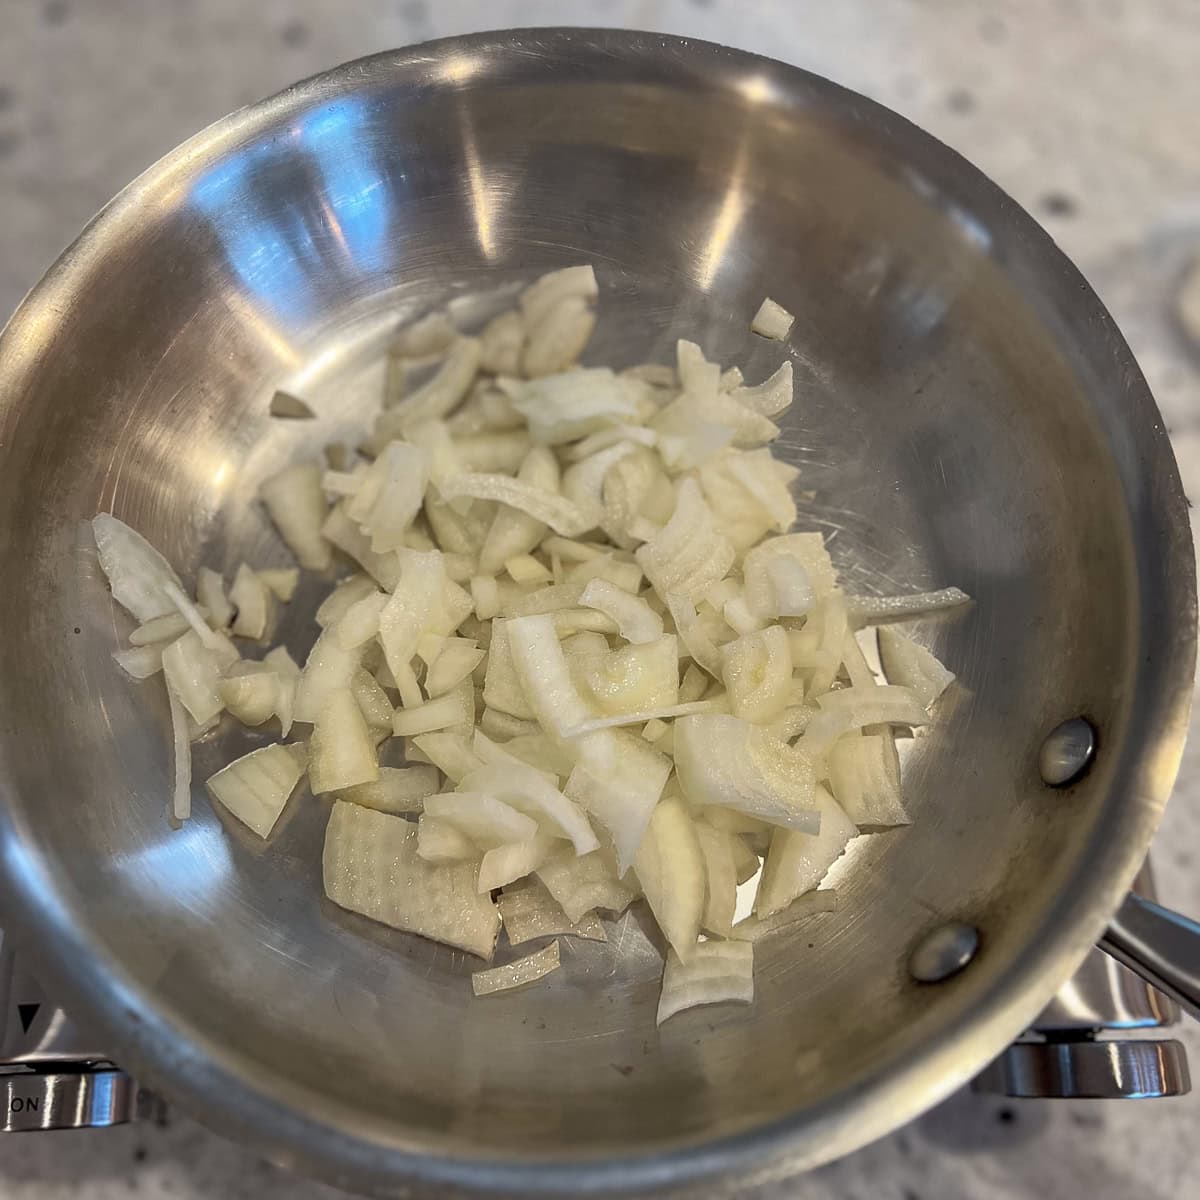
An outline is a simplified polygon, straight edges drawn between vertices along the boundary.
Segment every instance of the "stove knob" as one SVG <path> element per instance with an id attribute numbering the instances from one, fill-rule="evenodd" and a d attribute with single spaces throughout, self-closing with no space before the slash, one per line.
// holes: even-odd
<path id="1" fill-rule="evenodd" d="M 1185 1095 L 1191 1090 L 1186 1054 L 1180 1042 L 1141 1040 L 1109 1041 L 1082 1039 L 1078 1040 L 1014 1043 L 973 1081 L 972 1090 L 1020 1098 L 1141 1099 Z"/>
<path id="2" fill-rule="evenodd" d="M 109 1067 L 72 1068 L 56 1070 L 16 1070 L 0 1075 L 0 1102 L 3 1106 L 2 1132 L 13 1132 L 100 1127 L 126 1123 L 136 1118 L 138 1105 L 138 1087 L 130 1077 L 118 1069 Z"/>

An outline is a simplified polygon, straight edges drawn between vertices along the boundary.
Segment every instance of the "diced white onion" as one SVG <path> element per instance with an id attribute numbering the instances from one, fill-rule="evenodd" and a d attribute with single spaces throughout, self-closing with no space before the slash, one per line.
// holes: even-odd
<path id="1" fill-rule="evenodd" d="M 592 608 L 605 613 L 616 621 L 622 636 L 631 643 L 640 644 L 652 642 L 661 637 L 663 632 L 663 618 L 651 609 L 644 600 L 603 579 L 593 578 L 587 585 L 579 599 L 580 606 Z"/>
<path id="2" fill-rule="evenodd" d="M 912 619 L 941 612 L 969 602 L 970 597 L 955 586 L 939 590 L 905 595 L 881 596 L 848 596 L 847 601 L 850 616 L 856 625 L 873 624 Z"/>
<path id="3" fill-rule="evenodd" d="M 169 584 L 182 588 L 178 577 L 166 559 L 137 532 L 110 513 L 102 513 L 93 518 L 92 527 L 100 564 L 109 582 L 114 599 L 141 623 L 174 611 L 164 589 Z"/>
<path id="4" fill-rule="evenodd" d="M 302 746 L 287 746 L 276 744 L 258 749 L 236 760 L 207 779 L 207 789 L 223 806 L 261 838 L 268 838 L 305 769 L 305 752 Z"/>
<path id="5" fill-rule="evenodd" d="M 773 340 L 785 340 L 794 322 L 794 316 L 770 297 L 764 299 L 751 322 L 751 331 L 764 337 Z"/>
<path id="6" fill-rule="evenodd" d="M 322 532 L 328 513 L 328 506 L 321 485 L 322 468 L 315 462 L 288 467 L 265 481 L 260 488 L 260 495 L 274 523 L 301 566 L 311 570 L 322 571 L 331 563 L 331 547 Z"/>
<path id="7" fill-rule="evenodd" d="M 473 994 L 477 997 L 517 988 L 539 980 L 560 967 L 559 944 L 557 940 L 540 950 L 513 962 L 485 970 L 474 972 L 471 977 Z"/>
<path id="8" fill-rule="evenodd" d="M 944 667 L 932 652 L 894 628 L 885 626 L 878 630 L 880 661 L 889 683 L 911 688 L 925 707 L 930 708 L 955 679 L 955 675 Z"/>
<path id="9" fill-rule="evenodd" d="M 656 1019 L 658 1025 L 685 1009 L 715 1003 L 752 1003 L 754 997 L 753 946 L 745 942 L 729 941 L 711 941 L 697 944 L 687 962 L 672 953 L 668 953 Z"/>
<path id="10" fill-rule="evenodd" d="M 516 946 L 535 938 L 566 935 L 588 940 L 607 941 L 603 923 L 592 913 L 587 913 L 576 924 L 569 921 L 562 909 L 538 879 L 531 876 L 519 880 L 505 887 L 498 901 L 504 929 L 510 945 Z"/>

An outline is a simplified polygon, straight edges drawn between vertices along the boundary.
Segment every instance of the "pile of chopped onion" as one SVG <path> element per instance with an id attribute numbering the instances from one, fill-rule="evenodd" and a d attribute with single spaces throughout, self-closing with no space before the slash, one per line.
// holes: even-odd
<path id="1" fill-rule="evenodd" d="M 281 645 L 266 651 L 279 605 L 292 601 L 299 571 L 238 566 L 228 591 L 220 574 L 201 567 L 193 600 L 170 565 L 137 533 L 107 513 L 94 520 L 99 557 L 115 598 L 140 623 L 113 658 L 136 680 L 164 674 L 175 743 L 174 819 L 191 815 L 190 745 L 228 713 L 249 727 L 275 722 L 298 740 L 258 747 L 208 779 L 211 799 L 259 837 L 268 838 L 305 777 L 314 803 L 332 802 L 324 850 L 324 891 L 338 906 L 492 961 L 502 928 L 510 947 L 541 940 L 541 947 L 474 976 L 476 996 L 529 984 L 561 967 L 557 937 L 604 939 L 603 921 L 644 900 L 669 947 L 658 1021 L 693 1005 L 752 1000 L 754 941 L 837 907 L 834 893 L 819 886 L 855 836 L 906 822 L 896 741 L 921 724 L 954 677 L 928 649 L 891 625 L 967 601 L 956 589 L 895 598 L 845 596 L 820 534 L 796 532 L 795 469 L 772 457 L 773 420 L 793 399 L 790 362 L 754 386 L 681 340 L 675 362 L 615 370 L 575 365 L 595 325 L 598 288 L 591 267 L 572 267 L 538 279 L 511 308 L 471 335 L 437 312 L 400 331 L 389 354 L 382 410 L 357 451 L 331 445 L 326 462 L 295 463 L 262 484 L 261 499 L 299 566 L 336 582 L 314 614 L 319 632 L 301 668 Z M 767 300 L 752 327 L 766 337 L 785 338 L 791 315 Z M 302 399 L 280 393 L 269 410 L 281 419 L 322 419 Z M 859 643 L 868 622 L 878 622 L 882 683 Z"/>

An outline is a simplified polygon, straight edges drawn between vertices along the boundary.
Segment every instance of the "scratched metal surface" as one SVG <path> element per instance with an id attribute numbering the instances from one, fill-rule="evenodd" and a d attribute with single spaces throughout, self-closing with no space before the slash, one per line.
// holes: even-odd
<path id="1" fill-rule="evenodd" d="M 725 1137 L 719 1159 L 643 1159 L 643 1181 L 709 1168 L 810 1164 L 868 1139 L 946 1092 L 1021 1029 L 1091 941 L 1148 839 L 1177 755 L 1188 638 L 1169 663 L 1162 644 L 1189 609 L 1190 560 L 1168 537 L 1165 560 L 1131 535 L 1167 529 L 1182 500 L 1136 369 L 1080 281 L 996 191 L 901 122 L 820 82 L 718 52 L 576 37 L 565 54 L 540 37 L 367 66 L 348 97 L 332 82 L 275 103 L 267 129 L 243 117 L 140 185 L 96 237 L 115 235 L 127 305 L 99 304 L 113 271 L 87 243 L 11 330 L 1 358 L 7 382 L 4 561 L 30 576 L 4 653 L 7 888 L 27 920 L 60 936 L 44 953 L 70 993 L 101 1015 L 118 1049 L 225 1129 L 238 1127 L 284 1159 L 376 1185 L 410 1152 L 447 1157 L 407 1163 L 427 1179 L 481 1180 L 467 1156 L 495 1154 L 491 1180 L 526 1180 L 513 1158 L 609 1155 L 592 1180 L 618 1183 L 622 1154 L 667 1152 Z M 77 539 L 79 521 L 110 504 L 186 567 L 283 554 L 249 500 L 259 479 L 315 435 L 271 426 L 264 405 L 275 386 L 294 385 L 351 429 L 370 404 L 379 339 L 402 313 L 583 257 L 596 262 L 606 304 L 594 361 L 663 357 L 681 333 L 757 378 L 792 353 L 802 386 L 781 446 L 802 468 L 806 525 L 826 530 L 849 585 L 867 590 L 956 582 L 977 597 L 968 614 L 930 629 L 929 641 L 963 679 L 937 743 L 918 739 L 907 756 L 915 826 L 858 844 L 843 909 L 763 952 L 754 1012 L 694 1013 L 653 1031 L 659 960 L 635 916 L 534 993 L 469 1004 L 463 957 L 336 912 L 318 896 L 322 805 L 297 805 L 268 847 L 223 823 L 198 797 L 198 819 L 175 835 L 160 820 L 168 771 L 165 708 L 118 677 L 107 656 L 122 626 Z M 1044 729 L 1081 709 L 1114 749 L 1068 802 L 1047 810 L 1033 762 Z M 970 973 L 935 994 L 908 983 L 901 964 L 913 937 L 944 914 L 979 922 L 987 951 Z M 786 349 L 750 340 L 747 319 L 766 292 L 799 315 Z M 232 732 L 198 754 L 198 778 L 255 739 Z M 1166 665 L 1154 679 L 1138 669 L 1147 650 Z M 422 86 L 414 104 L 393 73 Z"/>

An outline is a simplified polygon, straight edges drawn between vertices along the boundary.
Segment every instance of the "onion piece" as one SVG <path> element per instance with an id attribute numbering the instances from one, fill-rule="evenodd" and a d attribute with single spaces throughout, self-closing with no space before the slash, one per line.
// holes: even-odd
<path id="1" fill-rule="evenodd" d="M 563 371 L 576 361 L 586 346 L 595 327 L 596 315 L 586 299 L 579 296 L 570 296 L 559 301 L 535 322 L 530 322 L 521 361 L 523 373 L 531 379 Z"/>
<path id="2" fill-rule="evenodd" d="M 374 579 L 364 574 L 356 574 L 342 581 L 322 602 L 315 614 L 316 623 L 322 628 L 326 628 L 338 622 L 348 609 L 360 600 L 378 591 L 378 585 Z"/>
<path id="3" fill-rule="evenodd" d="M 588 264 L 554 270 L 542 275 L 521 293 L 519 303 L 522 315 L 528 324 L 535 324 L 562 302 L 571 298 L 594 300 L 598 295 L 598 287 L 593 267 Z"/>
<path id="4" fill-rule="evenodd" d="M 767 935 L 788 927 L 817 915 L 837 911 L 839 905 L 838 894 L 834 889 L 823 889 L 809 892 L 799 897 L 788 906 L 766 916 L 752 916 L 735 925 L 730 936 L 733 940 L 754 942 Z"/>
<path id="5" fill-rule="evenodd" d="M 261 569 L 255 572 L 274 596 L 283 603 L 291 602 L 299 583 L 300 573 L 297 567 L 289 568 L 275 568 Z"/>
<path id="6" fill-rule="evenodd" d="M 423 811 L 424 799 L 439 792 L 439 770 L 432 766 L 419 765 L 400 768 L 380 766 L 378 780 L 341 789 L 337 794 L 337 798 L 390 814 L 419 813 Z"/>
<path id="7" fill-rule="evenodd" d="M 668 954 L 656 1018 L 658 1025 L 685 1009 L 715 1003 L 752 1003 L 754 998 L 753 947 L 745 942 L 711 941 L 696 945 L 687 962 L 672 953 Z"/>
<path id="8" fill-rule="evenodd" d="M 386 593 L 379 591 L 372 586 L 362 598 L 356 600 L 345 609 L 334 627 L 334 635 L 340 647 L 348 651 L 355 650 L 369 642 L 378 635 L 381 615 L 390 598 Z"/>
<path id="9" fill-rule="evenodd" d="M 846 597 L 850 619 L 857 625 L 878 625 L 886 622 L 909 620 L 939 613 L 970 602 L 971 597 L 956 587 L 949 587 L 940 590 L 903 595 L 881 596 L 866 596 L 858 595 Z"/>
<path id="10" fill-rule="evenodd" d="M 520 313 L 515 310 L 507 310 L 489 321 L 481 333 L 480 368 L 494 374 L 514 375 L 518 372 L 525 338 L 525 325 Z"/>
<path id="11" fill-rule="evenodd" d="M 428 667 L 425 680 L 425 691 L 432 698 L 449 692 L 469 677 L 485 656 L 485 652 L 477 647 L 473 640 L 458 638 L 445 638 L 441 652 L 434 663 Z"/>
<path id="12" fill-rule="evenodd" d="M 776 302 L 768 297 L 763 300 L 751 323 L 751 331 L 771 340 L 785 340 L 795 319 L 793 315 Z"/>
<path id="13" fill-rule="evenodd" d="M 362 660 L 363 647 L 345 648 L 338 637 L 340 622 L 327 627 L 318 638 L 309 654 L 297 685 L 294 704 L 294 720 L 307 723 L 314 722 L 328 697 L 336 691 L 349 689 Z"/>
<path id="14" fill-rule="evenodd" d="M 477 880 L 477 889 L 481 892 L 488 893 L 511 884 L 515 881 L 528 876 L 550 858 L 561 846 L 561 841 L 544 833 L 539 833 L 529 840 L 491 848 L 485 852 L 481 860 Z"/>
<path id="15" fill-rule="evenodd" d="M 617 876 L 623 876 L 633 864 L 645 833 L 671 772 L 671 760 L 638 739 L 618 740 L 622 735 L 606 734 L 613 742 L 612 766 L 605 769 L 580 762 L 575 765 L 564 787 L 565 794 L 579 805 L 609 836 L 615 853 Z"/>
<path id="16" fill-rule="evenodd" d="M 537 824 L 533 819 L 492 795 L 464 790 L 426 797 L 423 816 L 444 820 L 484 849 L 532 839 L 538 832 Z"/>
<path id="17" fill-rule="evenodd" d="M 221 635 L 217 635 L 224 644 L 220 649 L 209 649 L 192 629 L 164 649 L 162 656 L 163 669 L 168 683 L 193 719 L 202 726 L 222 712 L 223 704 L 218 691 L 218 683 L 225 670 L 238 659 L 237 650 Z"/>
<path id="18" fill-rule="evenodd" d="M 506 475 L 483 473 L 464 473 L 445 482 L 441 488 L 443 497 L 447 499 L 463 496 L 502 503 L 523 512 L 565 536 L 577 536 L 594 527 L 597 521 L 560 494 L 523 483 Z"/>
<path id="19" fill-rule="evenodd" d="M 651 643 L 663 636 L 663 618 L 651 609 L 644 600 L 603 579 L 592 578 L 579 597 L 579 604 L 605 613 L 616 621 L 622 636 L 628 641 L 635 644 Z"/>
<path id="20" fill-rule="evenodd" d="M 238 611 L 232 627 L 233 634 L 255 640 L 261 640 L 266 636 L 274 602 L 272 594 L 260 576 L 244 563 L 238 567 L 230 593 L 230 599 Z"/>
<path id="21" fill-rule="evenodd" d="M 456 785 L 470 772 L 482 765 L 472 748 L 470 737 L 460 729 L 452 729 L 414 736 L 411 744 Z"/>
<path id="22" fill-rule="evenodd" d="M 178 576 L 163 556 L 141 535 L 110 513 L 100 513 L 91 522 L 101 567 L 108 580 L 114 599 L 141 623 L 173 611 L 173 606 L 163 590 L 167 584 L 182 589 Z"/>
<path id="23" fill-rule="evenodd" d="M 397 680 L 409 665 L 421 636 L 433 629 L 442 606 L 446 583 L 441 554 L 436 551 L 424 552 L 405 550 L 400 554 L 401 574 L 391 598 L 381 612 L 379 622 L 379 637 L 389 667 Z"/>
<path id="24" fill-rule="evenodd" d="M 160 644 L 143 645 L 112 652 L 112 658 L 132 679 L 141 680 L 148 678 L 162 670 L 162 654 L 164 647 Z"/>
<path id="25" fill-rule="evenodd" d="M 576 680 L 579 694 L 603 715 L 616 716 L 668 709 L 676 705 L 678 693 L 678 652 L 674 635 L 666 635 L 646 644 L 622 646 L 618 649 L 577 658 L 573 665 L 572 678 Z"/>
<path id="26" fill-rule="evenodd" d="M 473 862 L 480 858 L 480 850 L 469 837 L 449 821 L 423 812 L 418 819 L 417 853 L 426 862 L 438 864 Z"/>
<path id="27" fill-rule="evenodd" d="M 479 554 L 479 573 L 486 575 L 498 573 L 505 563 L 514 556 L 527 553 L 535 549 L 546 532 L 546 525 L 536 517 L 503 504 L 497 510 Z M 517 481 L 546 492 L 558 493 L 560 484 L 560 470 L 553 452 L 543 446 L 534 446 L 527 453 L 518 470 Z"/>
<path id="28" fill-rule="evenodd" d="M 414 357 L 424 357 L 440 354 L 447 350 L 459 335 L 445 311 L 434 311 L 399 330 L 388 348 L 389 356 Z"/>
<path id="29" fill-rule="evenodd" d="M 896 724 L 914 727 L 928 724 L 930 719 L 917 692 L 910 687 L 889 685 L 868 687 L 850 687 L 818 697 L 821 712 L 845 716 L 851 728 L 880 724 Z"/>
<path id="30" fill-rule="evenodd" d="M 398 736 L 413 736 L 466 725 L 474 725 L 474 690 L 470 679 L 465 679 L 447 693 L 415 706 L 398 710 L 394 714 L 392 723 L 394 733 Z"/>
<path id="31" fill-rule="evenodd" d="M 725 576 L 734 560 L 734 548 L 718 531 L 712 514 L 694 480 L 686 478 L 680 486 L 675 510 L 667 524 L 654 538 L 637 549 L 636 558 L 657 591 L 666 600 L 668 594 L 675 593 L 691 598 L 702 595 L 707 588 Z"/>
<path id="32" fill-rule="evenodd" d="M 815 789 L 812 802 L 820 815 L 820 830 L 815 835 L 790 829 L 778 829 L 773 834 L 755 902 L 755 914 L 765 916 L 784 908 L 799 896 L 816 888 L 832 865 L 858 833 L 857 828 L 826 789 L 818 785 Z"/>
<path id="33" fill-rule="evenodd" d="M 743 564 L 744 586 L 746 601 L 751 611 L 765 618 L 784 615 L 805 615 L 811 607 L 811 603 L 805 608 L 802 583 L 806 582 L 814 599 L 828 596 L 836 591 L 837 578 L 822 537 L 816 533 L 794 533 L 770 538 L 746 552 Z M 791 586 L 799 590 L 788 593 L 788 576 L 779 574 L 778 559 L 787 560 L 799 566 L 804 572 L 804 581 L 796 575 Z M 803 612 L 787 612 L 784 607 L 802 607 Z M 793 600 L 791 605 L 781 606 L 781 601 Z"/>
<path id="34" fill-rule="evenodd" d="M 344 501 L 332 507 L 321 529 L 323 537 L 358 563 L 386 590 L 394 589 L 399 579 L 400 569 L 398 556 L 396 552 L 378 553 L 372 549 L 369 536 L 347 515 Z"/>
<path id="35" fill-rule="evenodd" d="M 211 795 L 239 820 L 264 840 L 269 836 L 305 770 L 306 754 L 303 746 L 274 744 L 251 752 L 234 761 L 210 777 L 206 785 Z"/>
<path id="36" fill-rule="evenodd" d="M 189 819 L 191 814 L 191 753 L 187 714 L 180 698 L 168 678 L 166 686 L 172 730 L 173 756 L 173 782 L 172 815 L 175 820 L 182 821 Z"/>
<path id="37" fill-rule="evenodd" d="M 336 904 L 374 920 L 439 941 L 491 960 L 500 927 L 499 909 L 488 898 L 475 890 L 475 865 L 436 866 L 423 862 L 417 854 L 417 827 L 411 822 L 342 801 L 335 801 L 327 830 L 323 858 L 323 876 L 326 895 Z"/>
<path id="38" fill-rule="evenodd" d="M 791 652 L 787 634 L 781 626 L 775 625 L 758 632 L 750 633 L 722 647 L 723 670 L 722 674 L 732 713 L 739 718 L 761 724 L 770 720 L 782 711 L 794 694 Z"/>
<path id="39" fill-rule="evenodd" d="M 302 567 L 318 571 L 326 569 L 331 561 L 331 547 L 322 532 L 328 515 L 328 505 L 321 485 L 322 467 L 314 462 L 288 467 L 268 479 L 260 486 L 259 493 L 274 524 Z"/>
<path id="40" fill-rule="evenodd" d="M 516 583 L 524 585 L 550 582 L 553 578 L 552 572 L 532 555 L 524 554 L 508 559 L 504 564 L 505 571 Z"/>
<path id="41" fill-rule="evenodd" d="M 732 929 L 736 903 L 737 875 L 733 845 L 740 842 L 736 835 L 721 831 L 702 821 L 697 821 L 695 828 L 703 858 L 706 878 L 706 894 L 701 922 L 701 929 L 720 937 L 728 937 Z"/>
<path id="42" fill-rule="evenodd" d="M 607 368 L 577 368 L 523 383 L 515 381 L 499 381 L 510 397 L 514 408 L 525 418 L 534 441 L 544 445 L 557 445 L 573 441 L 612 425 L 637 421 L 639 414 L 632 386 Z"/>
<path id="43" fill-rule="evenodd" d="M 530 876 L 516 881 L 505 887 L 498 901 L 504 930 L 511 946 L 516 946 L 535 938 L 566 935 L 588 940 L 608 941 L 603 924 L 594 913 L 587 913 L 576 923 L 570 922 L 561 908 L 538 878 Z"/>
<path id="44" fill-rule="evenodd" d="M 619 914 L 636 898 L 637 892 L 617 879 L 614 861 L 603 849 L 578 857 L 569 852 L 548 861 L 537 870 L 536 875 L 572 922 L 577 922 L 595 908 Z"/>
<path id="45" fill-rule="evenodd" d="M 635 856 L 633 870 L 662 933 L 676 954 L 686 963 L 694 954 L 704 908 L 706 880 L 704 860 L 693 821 L 683 801 L 675 795 L 662 798 L 655 808 Z"/>
<path id="46" fill-rule="evenodd" d="M 857 826 L 888 827 L 911 823 L 901 798 L 899 766 L 891 730 L 880 734 L 848 735 L 838 739 L 829 755 L 829 783 L 834 795 L 848 816 Z"/>
<path id="47" fill-rule="evenodd" d="M 128 639 L 132 647 L 143 647 L 174 640 L 191 628 L 187 619 L 182 613 L 173 612 L 152 619 L 140 625 L 131 632 Z"/>
<path id="48" fill-rule="evenodd" d="M 430 379 L 398 403 L 386 409 L 377 420 L 374 433 L 367 443 L 368 449 L 379 449 L 419 422 L 445 417 L 464 399 L 477 373 L 481 355 L 481 344 L 477 338 L 457 337 L 450 346 L 441 365 Z"/>
<path id="49" fill-rule="evenodd" d="M 344 503 L 347 516 L 358 524 L 369 537 L 372 551 L 378 555 L 405 547 L 405 537 L 409 527 L 420 510 L 430 474 L 430 455 L 425 449 L 407 442 L 395 441 L 384 447 L 364 476 L 357 492 Z"/>
<path id="50" fill-rule="evenodd" d="M 505 622 L 504 631 L 514 670 L 533 713 L 544 728 L 560 735 L 590 718 L 591 713 L 575 688 L 551 618 L 545 614 L 510 619 Z M 485 684 L 485 702 L 494 703 L 488 696 Z"/>
<path id="51" fill-rule="evenodd" d="M 217 691 L 224 707 L 243 724 L 252 727 L 261 725 L 275 715 L 280 705 L 280 690 L 282 683 L 280 676 L 262 663 L 247 662 L 233 665 L 227 677 L 217 682 Z"/>
<path id="52" fill-rule="evenodd" d="M 773 417 L 786 410 L 793 402 L 793 374 L 791 361 L 785 361 L 769 378 L 754 386 L 736 386 L 731 389 L 733 398 L 753 411 L 768 417 Z"/>
<path id="53" fill-rule="evenodd" d="M 217 571 L 202 566 L 197 573 L 197 598 L 200 606 L 207 611 L 210 620 L 215 627 L 222 629 L 229 625 L 233 616 L 233 608 L 227 599 L 223 578 Z"/>
<path id="54" fill-rule="evenodd" d="M 898 630 L 883 626 L 878 631 L 880 661 L 889 683 L 911 688 L 925 707 L 929 709 L 956 678 L 936 657 L 930 650 L 909 638 Z"/>
<path id="55" fill-rule="evenodd" d="M 481 767 L 464 777 L 459 786 L 466 791 L 480 792 L 498 800 L 535 821 L 542 831 L 553 837 L 569 839 L 577 854 L 586 854 L 598 848 L 599 843 L 587 819 L 577 804 L 560 792 L 554 782 L 547 779 L 542 772 L 511 757 L 506 764 L 494 763 Z M 510 841 L 517 842 L 527 839 L 512 837 Z M 532 867 L 521 873 L 527 874 Z"/>
<path id="56" fill-rule="evenodd" d="M 699 715 L 728 713 L 728 703 L 723 699 L 714 698 L 685 704 L 678 704 L 661 708 L 620 714 L 614 716 L 589 719 L 565 730 L 561 736 L 573 738 L 630 725 L 641 724 L 654 719 L 664 720 Z"/>
<path id="57" fill-rule="evenodd" d="M 351 691 L 368 726 L 376 737 L 382 733 L 385 738 L 391 734 L 394 711 L 385 691 L 369 672 L 360 667 L 354 674 L 351 683 Z"/>
<path id="58" fill-rule="evenodd" d="M 729 715 L 700 715 L 681 718 L 675 725 L 676 769 L 685 795 L 692 804 L 733 808 L 776 825 L 816 834 L 821 822 L 815 808 L 815 782 L 812 762 L 805 754 L 774 738 L 768 731 Z"/>
<path id="59" fill-rule="evenodd" d="M 513 962 L 471 974 L 473 994 L 478 997 L 516 988 L 538 981 L 560 967 L 559 944 L 557 939 L 542 949 Z"/>
<path id="60" fill-rule="evenodd" d="M 379 780 L 379 770 L 374 743 L 366 722 L 352 692 L 347 688 L 332 690 L 324 700 L 316 718 L 310 743 L 309 778 L 312 792 L 317 795 Z"/>

